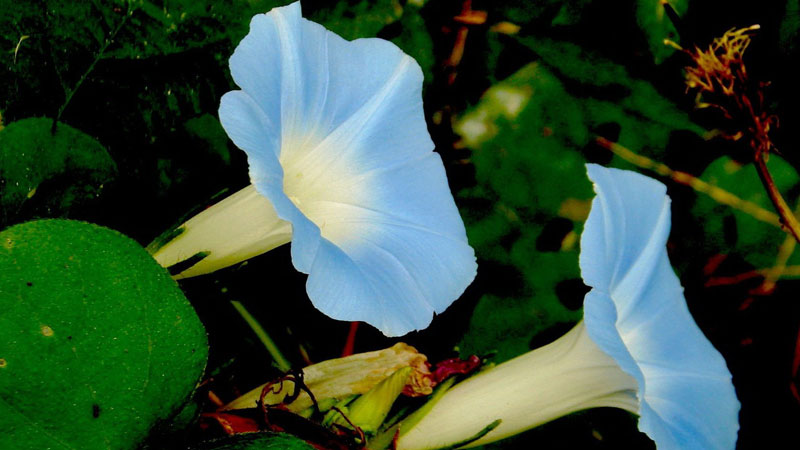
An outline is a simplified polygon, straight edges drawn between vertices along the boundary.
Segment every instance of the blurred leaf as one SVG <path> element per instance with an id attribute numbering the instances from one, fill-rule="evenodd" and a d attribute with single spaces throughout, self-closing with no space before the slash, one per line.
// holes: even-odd
<path id="1" fill-rule="evenodd" d="M 687 129 L 698 133 L 703 132 L 671 103 L 659 95 L 649 83 L 630 77 L 623 67 L 584 52 L 573 44 L 523 37 L 520 41 L 538 53 L 542 61 L 527 65 L 510 77 L 489 89 L 478 104 L 461 118 L 454 127 L 465 145 L 471 149 L 477 185 L 460 193 L 463 205 L 470 206 L 464 213 L 469 239 L 481 259 L 492 262 L 481 267 L 490 285 L 474 311 L 470 326 L 460 345 L 463 354 L 498 352 L 496 360 L 501 361 L 526 351 L 534 335 L 558 323 L 578 320 L 584 292 L 578 265 L 578 237 L 593 193 L 585 172 L 583 151 L 605 151 L 589 146 L 597 130 L 611 127 L 619 131 L 610 139 L 657 154 L 663 153 L 671 132 L 677 129 Z M 606 154 L 589 154 L 595 159 Z"/>
<path id="2" fill-rule="evenodd" d="M 591 0 L 540 0 L 536 1 L 526 0 L 505 0 L 500 6 L 503 11 L 504 19 L 520 25 L 532 24 L 538 21 L 548 21 L 553 25 L 575 25 L 582 17 L 582 12 L 585 7 Z"/>
<path id="3" fill-rule="evenodd" d="M 591 0 L 563 0 L 559 2 L 557 2 L 562 4 L 558 13 L 552 21 L 552 25 L 574 25 L 578 23 L 583 16 L 583 11 Z"/>
<path id="4" fill-rule="evenodd" d="M 407 4 L 403 10 L 403 14 L 397 24 L 402 28 L 399 36 L 390 39 L 400 48 L 415 59 L 422 69 L 426 83 L 430 83 L 432 79 L 432 73 L 435 63 L 433 44 L 431 36 L 426 27 L 425 21 L 420 13 L 420 8 L 412 4 Z"/>
<path id="5" fill-rule="evenodd" d="M 61 220 L 41 220 L 14 226 L 0 233 L 0 357 L 2 361 L 0 368 L 0 426 L 4 431 L 0 437 L 0 448 L 61 448 L 136 448 L 155 424 L 172 418 L 187 401 L 203 372 L 208 351 L 205 331 L 194 311 L 172 279 L 137 243 L 112 230 L 81 222 Z"/>
<path id="6" fill-rule="evenodd" d="M 704 227 L 704 242 L 709 252 L 725 254 L 735 252 L 757 268 L 771 267 L 775 262 L 778 248 L 787 236 L 785 232 L 778 228 L 762 222 L 743 212 L 718 203 L 708 196 L 699 196 L 692 211 L 693 215 L 699 219 Z M 704 180 L 768 210 L 775 211 L 753 164 L 742 165 L 727 157 L 721 157 L 708 166 L 701 176 Z M 800 178 L 794 168 L 779 156 L 771 155 L 768 162 L 768 166 L 777 186 L 790 206 L 796 205 L 800 191 Z M 796 253 L 790 260 L 790 264 L 800 263 L 800 256 Z"/>
<path id="7" fill-rule="evenodd" d="M 647 37 L 651 53 L 655 60 L 656 64 L 660 64 L 676 50 L 672 47 L 664 44 L 664 40 L 668 39 L 673 41 L 679 43 L 679 37 L 676 29 L 666 12 L 663 3 L 665 0 L 637 0 L 636 13 L 637 23 Z M 682 16 L 688 8 L 689 0 L 666 0 L 680 17 Z"/>
<path id="8" fill-rule="evenodd" d="M 58 123 L 55 134 L 52 133 L 53 119 L 39 118 L 30 118 L 11 123 L 0 131 L 0 224 L 7 223 L 15 219 L 23 207 L 32 215 L 41 215 L 55 217 L 67 215 L 72 206 L 95 198 L 99 195 L 104 183 L 110 182 L 116 171 L 116 166 L 104 148 L 93 138 L 63 123 Z"/>
<path id="9" fill-rule="evenodd" d="M 558 217 L 562 202 L 571 199 L 589 199 L 592 195 L 590 184 L 585 175 L 584 161 L 580 154 L 564 146 L 564 140 L 588 133 L 581 123 L 582 116 L 577 103 L 569 97 L 552 74 L 538 64 L 530 64 L 505 81 L 488 90 L 478 105 L 457 123 L 456 129 L 473 152 L 478 187 L 460 193 L 466 204 L 486 198 L 493 207 L 486 209 L 474 208 L 465 212 L 469 239 L 480 257 L 496 263 L 488 277 L 502 279 L 514 278 L 518 270 L 522 278 L 520 286 L 512 292 L 494 292 L 482 298 L 475 309 L 469 329 L 460 346 L 463 354 L 485 354 L 497 350 L 496 362 L 508 359 L 527 350 L 529 341 L 538 332 L 557 322 L 578 320 L 580 314 L 569 310 L 560 303 L 555 289 L 558 282 L 579 276 L 576 247 L 560 250 L 562 241 L 573 229 L 572 221 Z M 567 222 L 567 228 L 549 238 L 544 230 L 559 220 Z"/>
<path id="10" fill-rule="evenodd" d="M 580 102 L 585 115 L 584 120 L 590 128 L 612 123 L 619 125 L 620 131 L 617 141 L 625 146 L 656 157 L 662 156 L 672 130 L 688 130 L 702 136 L 704 130 L 689 120 L 688 115 L 659 93 L 649 82 L 631 77 L 625 67 L 586 51 L 577 45 L 566 42 L 523 36 L 520 41 L 539 55 L 544 63 L 552 67 L 571 95 Z M 579 139 L 573 141 L 579 145 L 584 145 L 588 136 L 576 135 Z"/>
<path id="11" fill-rule="evenodd" d="M 419 63 L 424 73 L 426 82 L 431 82 L 434 63 L 433 42 L 427 29 L 425 21 L 420 12 L 425 3 L 403 2 L 396 0 L 344 0 L 333 4 L 322 2 L 306 1 L 304 5 L 312 10 L 308 18 L 320 23 L 330 30 L 349 40 L 364 38 L 379 37 L 390 40 Z"/>
<path id="12" fill-rule="evenodd" d="M 228 137 L 217 118 L 209 114 L 204 115 L 196 118 L 190 119 L 183 125 L 191 137 L 195 137 L 205 143 L 209 152 L 219 157 L 226 165 L 230 163 L 230 153 L 227 145 L 228 141 Z"/>
<path id="13" fill-rule="evenodd" d="M 313 450 L 314 447 L 302 440 L 288 434 L 282 433 L 247 433 L 240 434 L 216 441 L 205 443 L 195 449 L 197 450 Z"/>
<path id="14" fill-rule="evenodd" d="M 403 7 L 398 0 L 347 0 L 336 2 L 333 6 L 317 9 L 308 19 L 321 23 L 330 30 L 348 40 L 365 37 L 374 37 L 386 26 L 400 19 L 403 14 Z"/>
<path id="15" fill-rule="evenodd" d="M 785 8 L 779 31 L 779 44 L 786 54 L 791 54 L 797 46 L 798 32 L 800 29 L 800 0 L 786 0 L 785 4 Z"/>

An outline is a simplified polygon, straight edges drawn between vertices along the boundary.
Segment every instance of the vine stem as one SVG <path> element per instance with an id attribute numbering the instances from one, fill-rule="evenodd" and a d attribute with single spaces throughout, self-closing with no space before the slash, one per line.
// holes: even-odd
<path id="1" fill-rule="evenodd" d="M 678 183 L 689 186 L 696 191 L 706 195 L 717 202 L 743 212 L 760 221 L 778 228 L 782 226 L 779 215 L 752 202 L 743 199 L 717 186 L 708 183 L 688 173 L 674 170 L 664 164 L 636 153 L 622 145 L 602 137 L 597 137 L 595 141 L 599 146 L 608 150 L 637 167 L 653 171 Z"/>
<path id="2" fill-rule="evenodd" d="M 274 364 L 281 372 L 287 372 L 291 369 L 291 365 L 287 359 L 283 356 L 278 347 L 258 321 L 251 315 L 241 302 L 235 300 L 231 300 L 231 304 L 250 327 L 259 339 L 273 359 Z"/>
<path id="3" fill-rule="evenodd" d="M 344 357 L 350 356 L 354 353 L 356 334 L 359 326 L 359 322 L 351 322 L 345 344 L 343 348 L 341 356 Z"/>
<path id="4" fill-rule="evenodd" d="M 793 235 L 796 241 L 800 242 L 800 223 L 797 219 L 792 210 L 787 204 L 778 189 L 766 165 L 766 152 L 762 151 L 756 151 L 754 162 L 760 178 L 776 210 L 780 217 L 781 223 L 786 230 Z"/>
<path id="5" fill-rule="evenodd" d="M 64 111 L 71 101 L 74 95 L 78 90 L 94 69 L 96 65 L 102 58 L 107 49 L 127 22 L 134 10 L 129 7 L 129 8 L 123 18 L 106 39 L 103 45 L 99 50 L 94 59 L 72 89 L 66 92 L 65 100 L 54 118 L 51 133 L 54 135 L 57 129 L 57 124 L 61 117 Z"/>

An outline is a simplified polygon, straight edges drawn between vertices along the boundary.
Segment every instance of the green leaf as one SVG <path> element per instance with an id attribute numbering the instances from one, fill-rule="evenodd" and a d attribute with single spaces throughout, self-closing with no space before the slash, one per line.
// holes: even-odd
<path id="1" fill-rule="evenodd" d="M 637 22 L 639 26 L 645 34 L 647 38 L 651 52 L 655 60 L 656 64 L 660 64 L 676 50 L 664 44 L 665 38 L 679 43 L 679 37 L 675 28 L 672 22 L 669 18 L 662 3 L 665 0 L 637 0 L 636 13 Z M 679 16 L 683 15 L 687 11 L 689 0 L 668 0 L 668 2 Z"/>
<path id="2" fill-rule="evenodd" d="M 778 227 L 765 223 L 742 211 L 718 203 L 709 196 L 699 196 L 691 213 L 701 221 L 704 228 L 704 244 L 709 251 L 716 253 L 737 253 L 758 269 L 774 266 L 779 247 L 788 235 Z M 702 179 L 743 199 L 756 204 L 769 211 L 775 210 L 753 164 L 742 165 L 727 157 L 721 157 L 708 166 L 701 176 Z M 800 178 L 794 168 L 779 156 L 770 154 L 768 167 L 777 187 L 791 207 L 796 205 L 800 191 Z M 800 254 L 795 253 L 789 263 L 793 264 L 800 263 Z"/>
<path id="3" fill-rule="evenodd" d="M 199 117 L 190 119 L 184 124 L 185 129 L 191 137 L 199 139 L 204 144 L 208 152 L 217 156 L 226 165 L 230 164 L 230 153 L 228 147 L 228 137 L 221 125 L 218 119 L 210 114 L 205 114 Z"/>
<path id="4" fill-rule="evenodd" d="M 584 10 L 585 10 L 591 0 L 562 0 L 562 5 L 558 13 L 551 23 L 555 26 L 561 25 L 565 26 L 578 24 L 583 17 Z"/>
<path id="5" fill-rule="evenodd" d="M 786 0 L 784 10 L 783 18 L 780 25 L 779 32 L 779 45 L 786 54 L 790 54 L 796 49 L 797 45 L 798 31 L 800 31 L 800 0 Z"/>
<path id="6" fill-rule="evenodd" d="M 314 447 L 302 440 L 288 434 L 282 433 L 245 433 L 203 444 L 195 450 L 313 450 Z"/>
<path id="7" fill-rule="evenodd" d="M 44 118 L 30 118 L 15 122 L 0 130 L 0 224 L 8 223 L 14 219 L 23 207 L 33 215 L 58 216 L 66 215 L 73 205 L 91 200 L 100 195 L 104 184 L 110 181 L 116 172 L 116 166 L 104 148 L 93 138 L 63 123 L 58 123 L 54 135 L 52 131 L 53 120 Z"/>
<path id="8" fill-rule="evenodd" d="M 549 66 L 564 84 L 569 86 L 568 93 L 578 102 L 577 107 L 585 114 L 583 126 L 590 128 L 609 123 L 617 123 L 620 127 L 619 142 L 629 148 L 641 150 L 652 156 L 660 157 L 665 149 L 670 133 L 675 130 L 687 130 L 702 136 L 704 130 L 689 119 L 687 114 L 661 95 L 650 82 L 632 77 L 625 67 L 587 51 L 572 43 L 531 37 L 523 37 L 518 40 L 541 57 L 542 62 Z M 581 138 L 589 136 L 578 133 L 572 139 L 578 145 L 585 145 Z M 574 110 L 566 114 L 576 116 Z"/>
<path id="9" fill-rule="evenodd" d="M 136 449 L 156 423 L 172 419 L 186 402 L 203 373 L 208 351 L 205 331 L 195 312 L 169 275 L 134 241 L 112 230 L 82 222 L 62 220 L 42 220 L 17 225 L 0 232 L 0 352 L 0 448 L 34 449 L 51 448 L 93 449 Z"/>

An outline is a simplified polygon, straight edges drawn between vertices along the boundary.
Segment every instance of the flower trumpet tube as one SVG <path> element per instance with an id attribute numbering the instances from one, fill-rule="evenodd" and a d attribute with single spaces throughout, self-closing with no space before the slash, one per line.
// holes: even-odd
<path id="1" fill-rule="evenodd" d="M 164 267 L 185 267 L 176 271 L 174 278 L 179 279 L 206 274 L 261 254 L 291 241 L 291 224 L 279 218 L 275 210 L 267 199 L 258 193 L 252 184 L 228 197 L 193 217 L 177 229 L 168 243 L 162 246 L 154 245 L 153 257 Z"/>
<path id="2" fill-rule="evenodd" d="M 663 184 L 634 172 L 609 169 L 589 164 L 588 172 L 597 193 L 581 239 L 580 265 L 584 282 L 592 288 L 584 300 L 584 321 L 557 341 L 511 360 L 463 382 L 447 392 L 416 425 L 399 438 L 398 450 L 422 450 L 462 445 L 471 446 L 488 443 L 515 434 L 580 409 L 602 406 L 620 407 L 639 415 L 638 426 L 662 449 L 734 449 L 737 437 L 739 404 L 725 361 L 701 332 L 689 314 L 679 281 L 669 263 L 665 248 L 670 226 L 670 201 Z M 498 424 L 487 432 L 480 432 L 499 420 Z"/>
<path id="3" fill-rule="evenodd" d="M 235 144 L 247 154 L 252 188 L 241 195 L 242 203 L 215 206 L 203 213 L 205 219 L 186 224 L 184 233 L 161 247 L 155 257 L 164 265 L 176 264 L 176 259 L 196 257 L 203 267 L 182 269 L 178 276 L 198 275 L 221 268 L 268 250 L 285 239 L 287 223 L 291 230 L 291 255 L 295 269 L 308 274 L 307 291 L 314 306 L 333 319 L 368 322 L 390 337 L 427 327 L 435 313 L 442 313 L 471 284 L 477 269 L 474 252 L 467 242 L 465 229 L 448 186 L 444 167 L 429 136 L 423 113 L 421 94 L 423 75 L 418 63 L 388 41 L 372 38 L 349 41 L 302 17 L 299 2 L 253 17 L 249 31 L 230 59 L 231 76 L 241 89 L 223 95 L 219 112 L 221 124 Z M 204 242 L 205 236 L 215 236 L 210 242 Z"/>
<path id="4" fill-rule="evenodd" d="M 636 381 L 620 369 L 613 359 L 598 349 L 588 336 L 582 322 L 564 336 L 552 343 L 491 368 L 452 387 L 420 422 L 400 438 L 397 449 L 432 449 L 447 448 L 461 442 L 467 447 L 493 442 L 545 423 L 573 412 L 595 407 L 610 406 L 622 408 L 635 413 L 638 409 Z M 499 419 L 499 423 L 483 437 L 472 441 L 481 431 Z"/>

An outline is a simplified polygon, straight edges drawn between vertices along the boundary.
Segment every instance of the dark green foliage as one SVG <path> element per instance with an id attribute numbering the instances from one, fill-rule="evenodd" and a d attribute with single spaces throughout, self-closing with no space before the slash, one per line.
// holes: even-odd
<path id="1" fill-rule="evenodd" d="M 535 334 L 558 323 L 578 320 L 582 315 L 564 305 L 580 305 L 584 291 L 577 289 L 556 289 L 580 278 L 578 266 L 578 236 L 593 194 L 585 174 L 584 163 L 604 158 L 607 151 L 589 143 L 609 125 L 619 131 L 609 138 L 650 154 L 662 155 L 672 130 L 685 129 L 698 133 L 702 131 L 648 83 L 631 77 L 623 67 L 584 51 L 570 43 L 524 37 L 519 40 L 540 56 L 542 61 L 527 65 L 506 80 L 492 87 L 477 106 L 463 117 L 455 128 L 472 150 L 478 185 L 460 194 L 466 201 L 490 200 L 491 209 L 466 209 L 469 238 L 480 256 L 499 265 L 500 270 L 518 272 L 522 282 L 512 294 L 493 291 L 478 303 L 468 332 L 461 344 L 463 354 L 498 352 L 495 360 L 502 361 L 525 351 Z M 498 283 L 497 289 L 507 290 L 508 283 Z"/>
<path id="2" fill-rule="evenodd" d="M 92 200 L 101 194 L 104 184 L 112 180 L 116 171 L 116 166 L 106 151 L 95 139 L 63 123 L 54 124 L 53 120 L 44 118 L 31 118 L 15 122 L 0 130 L 0 226 L 32 216 L 56 217 L 69 215 L 70 209 Z"/>
<path id="3" fill-rule="evenodd" d="M 680 40 L 676 29 L 665 10 L 661 0 L 637 0 L 636 5 L 636 16 L 637 22 L 642 31 L 646 36 L 652 54 L 656 63 L 661 63 L 676 50 L 672 47 L 664 44 L 665 38 L 678 43 Z M 689 0 L 670 0 L 666 3 L 670 5 L 678 16 L 682 16 L 686 11 L 689 4 Z"/>
<path id="4" fill-rule="evenodd" d="M 302 440 L 288 434 L 282 433 L 248 433 L 204 444 L 196 448 L 196 450 L 313 450 L 314 447 Z"/>
<path id="5" fill-rule="evenodd" d="M 576 109 L 580 108 L 586 126 L 593 130 L 604 124 L 615 123 L 619 126 L 619 136 L 609 138 L 639 152 L 659 157 L 663 156 L 670 133 L 675 130 L 687 130 L 701 135 L 704 130 L 689 119 L 687 114 L 676 107 L 674 103 L 660 94 L 650 82 L 633 77 L 626 68 L 572 43 L 523 36 L 520 41 L 536 53 L 547 66 L 551 67 L 569 94 L 577 99 Z M 584 145 L 587 135 L 576 131 L 569 136 L 575 145 Z M 578 120 L 576 113 L 571 113 Z"/>
<path id="6" fill-rule="evenodd" d="M 203 325 L 173 280 L 139 245 L 115 231 L 77 221 L 43 220 L 13 226 L 0 233 L 0 347 L 0 409 L 1 447 L 24 449 L 58 448 L 111 449 L 136 448 L 156 423 L 168 420 L 180 410 L 202 375 L 208 351 Z"/>
<path id="7" fill-rule="evenodd" d="M 774 265 L 779 247 L 787 237 L 787 233 L 776 226 L 765 223 L 738 209 L 719 204 L 709 196 L 699 196 L 692 212 L 703 224 L 706 251 L 726 254 L 735 253 L 741 256 L 756 268 L 766 268 Z M 754 203 L 771 213 L 774 209 L 753 164 L 742 165 L 727 157 L 721 157 L 708 166 L 702 175 L 702 179 L 733 194 L 742 199 Z M 795 205 L 800 191 L 800 179 L 796 170 L 777 155 L 772 155 L 768 162 L 768 166 L 778 188 L 784 195 L 789 205 Z M 796 265 L 800 260 L 800 255 L 795 254 L 792 260 Z"/>
<path id="8" fill-rule="evenodd" d="M 403 14 L 403 7 L 395 0 L 377 0 L 375 1 L 349 1 L 337 2 L 331 7 L 318 10 L 312 16 L 313 20 L 323 24 L 330 30 L 349 40 L 358 38 L 375 36 L 384 27 L 398 20 Z"/>
<path id="9" fill-rule="evenodd" d="M 231 158 L 227 143 L 228 143 L 228 138 L 218 119 L 210 114 L 206 114 L 196 118 L 190 119 L 183 125 L 190 136 L 197 139 L 202 142 L 208 147 L 208 151 L 216 156 L 226 165 L 230 164 Z"/>
<path id="10" fill-rule="evenodd" d="M 421 14 L 420 8 L 408 3 L 403 10 L 403 14 L 397 22 L 395 27 L 401 31 L 398 36 L 387 36 L 386 38 L 391 40 L 408 54 L 414 58 L 421 67 L 424 75 L 426 85 L 432 81 L 432 74 L 435 64 L 433 42 L 431 35 L 427 30 L 425 21 Z M 395 31 L 387 26 L 383 30 Z"/>
<path id="11" fill-rule="evenodd" d="M 800 31 L 800 3 L 796 0 L 785 0 L 784 12 L 779 30 L 779 44 L 784 52 L 791 53 L 797 49 L 798 31 Z"/>
<path id="12" fill-rule="evenodd" d="M 491 209 L 470 210 L 466 218 L 469 238 L 481 257 L 497 263 L 500 271 L 519 271 L 523 282 L 515 291 L 486 296 L 478 303 L 468 332 L 461 344 L 463 354 L 485 354 L 497 350 L 496 362 L 508 359 L 527 350 L 529 341 L 538 332 L 557 322 L 579 319 L 580 313 L 571 312 L 559 303 L 554 287 L 560 281 L 578 276 L 576 234 L 570 229 L 553 237 L 552 252 L 543 252 L 536 247 L 547 224 L 566 215 L 579 224 L 585 216 L 587 204 L 592 195 L 590 185 L 585 176 L 584 161 L 579 153 L 565 146 L 564 137 L 583 133 L 587 139 L 586 130 L 579 130 L 570 111 L 578 113 L 555 78 L 541 66 L 529 65 L 506 81 L 490 89 L 476 108 L 459 122 L 458 129 L 467 144 L 474 149 L 473 158 L 478 186 L 461 194 L 464 198 L 493 200 Z M 571 211 L 569 205 L 584 204 L 582 211 Z"/>

